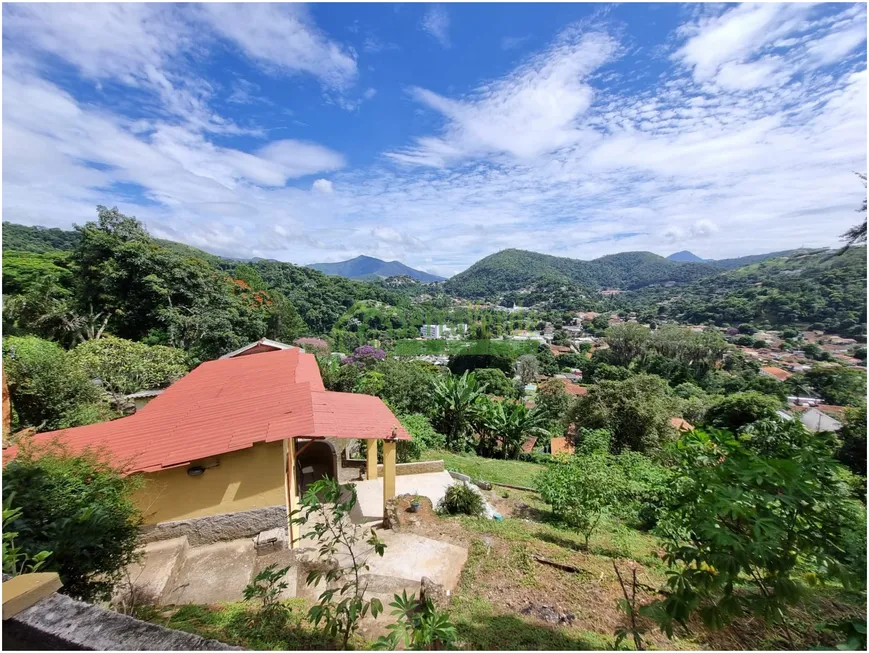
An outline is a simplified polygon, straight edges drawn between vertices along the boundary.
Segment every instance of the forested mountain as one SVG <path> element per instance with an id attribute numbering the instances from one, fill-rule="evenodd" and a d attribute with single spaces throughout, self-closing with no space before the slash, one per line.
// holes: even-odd
<path id="1" fill-rule="evenodd" d="M 811 326 L 838 333 L 854 335 L 865 333 L 866 314 L 866 247 L 854 247 L 840 254 L 827 250 L 801 250 L 788 256 L 768 259 L 709 277 L 679 289 L 675 294 L 672 289 L 648 288 L 620 298 L 632 309 L 653 308 L 660 316 L 691 323 L 738 324 L 743 323 L 766 324 L 773 326 L 798 325 Z"/>
<path id="2" fill-rule="evenodd" d="M 463 272 L 453 277 L 445 283 L 445 290 L 452 294 L 469 297 L 484 297 L 526 288 L 539 283 L 561 282 L 578 284 L 594 291 L 604 288 L 632 289 L 670 281 L 683 283 L 716 273 L 715 268 L 702 264 L 674 262 L 648 252 L 628 252 L 611 255 L 588 261 L 552 256 L 523 250 L 507 249 L 482 259 Z"/>
<path id="3" fill-rule="evenodd" d="M 362 255 L 349 260 L 335 263 L 316 263 L 305 266 L 329 275 L 333 275 L 358 280 L 378 280 L 396 276 L 408 276 L 418 281 L 425 282 L 443 281 L 444 278 L 411 268 L 398 261 L 387 262 L 373 257 Z"/>
<path id="4" fill-rule="evenodd" d="M 72 250 L 78 243 L 81 235 L 75 231 L 68 231 L 57 228 L 49 228 L 38 226 L 26 226 L 3 221 L 2 226 L 2 249 L 41 253 L 52 251 L 65 251 Z"/>
<path id="5" fill-rule="evenodd" d="M 677 262 L 702 263 L 712 262 L 712 259 L 704 259 L 697 256 L 691 252 L 686 250 L 682 250 L 665 257 L 669 260 Z"/>

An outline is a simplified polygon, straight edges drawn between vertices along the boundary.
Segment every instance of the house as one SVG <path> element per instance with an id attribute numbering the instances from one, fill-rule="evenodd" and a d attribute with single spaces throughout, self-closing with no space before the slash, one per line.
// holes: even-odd
<path id="1" fill-rule="evenodd" d="M 669 421 L 670 425 L 677 430 L 681 432 L 693 431 L 695 427 L 684 419 L 680 417 L 671 417 Z"/>
<path id="2" fill-rule="evenodd" d="M 163 389 L 148 389 L 133 393 L 125 396 L 124 399 L 133 404 L 135 411 L 139 411 L 153 399 L 163 393 Z"/>
<path id="3" fill-rule="evenodd" d="M 551 345 L 547 345 L 554 356 L 558 356 L 562 354 L 567 354 L 574 353 L 572 348 L 570 346 L 558 345 Z"/>
<path id="4" fill-rule="evenodd" d="M 777 380 L 781 382 L 785 381 L 793 375 L 791 373 L 783 369 L 776 367 L 761 367 L 759 372 L 763 375 L 768 376 Z"/>
<path id="5" fill-rule="evenodd" d="M 567 378 L 562 378 L 564 379 L 560 379 L 564 386 L 565 391 L 572 396 L 584 396 L 588 394 L 588 388 L 583 386 L 578 385 Z"/>
<path id="6" fill-rule="evenodd" d="M 820 405 L 821 401 L 820 399 L 812 397 L 794 396 L 787 396 L 786 398 L 789 405 L 794 406 L 816 406 Z"/>
<path id="7" fill-rule="evenodd" d="M 219 358 L 229 358 L 267 352 L 291 349 L 295 347 L 265 338 L 261 339 L 229 353 L 223 355 Z"/>
<path id="8" fill-rule="evenodd" d="M 92 447 L 102 447 L 111 461 L 129 473 L 143 473 L 146 483 L 136 497 L 147 525 L 250 511 L 285 507 L 287 514 L 299 506 L 299 495 L 313 481 L 326 476 L 345 480 L 365 467 L 368 479 L 377 478 L 377 441 L 382 439 L 384 456 L 384 503 L 395 494 L 396 442 L 411 437 L 381 399 L 368 395 L 325 391 L 315 356 L 294 348 L 205 362 L 163 391 L 135 414 L 117 420 L 34 435 L 30 440 L 37 445 L 59 440 L 74 454 Z M 356 466 L 341 459 L 345 447 L 356 440 L 364 440 L 367 459 Z M 3 452 L 4 465 L 17 456 L 17 446 Z"/>

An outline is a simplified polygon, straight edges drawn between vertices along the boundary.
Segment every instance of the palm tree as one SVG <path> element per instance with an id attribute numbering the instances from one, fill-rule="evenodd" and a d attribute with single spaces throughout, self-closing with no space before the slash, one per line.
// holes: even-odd
<path id="1" fill-rule="evenodd" d="M 474 375 L 466 372 L 459 376 L 450 374 L 443 377 L 436 382 L 434 388 L 434 398 L 438 413 L 439 428 L 446 436 L 447 447 L 452 450 L 460 451 L 465 448 L 467 434 L 472 422 L 474 407 L 484 394 L 485 384 L 479 385 Z"/>
<path id="2" fill-rule="evenodd" d="M 524 404 L 505 400 L 481 402 L 478 408 L 476 420 L 480 437 L 478 444 L 478 454 L 494 457 L 498 447 L 503 458 L 516 459 L 527 439 L 547 432 L 545 425 L 547 421 L 542 412 L 535 408 L 529 410 Z"/>

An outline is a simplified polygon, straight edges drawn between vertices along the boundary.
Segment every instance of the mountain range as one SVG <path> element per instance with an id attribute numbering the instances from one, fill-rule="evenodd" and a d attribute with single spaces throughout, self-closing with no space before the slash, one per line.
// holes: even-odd
<path id="1" fill-rule="evenodd" d="M 626 252 L 605 256 L 589 261 L 553 256 L 517 249 L 507 249 L 483 258 L 466 270 L 449 279 L 444 285 L 445 291 L 453 295 L 471 297 L 485 297 L 545 285 L 577 285 L 592 291 L 608 289 L 634 290 L 648 286 L 668 284 L 685 284 L 723 272 L 770 258 L 784 256 L 800 251 L 795 250 L 714 261 L 700 259 L 689 252 L 679 252 L 676 258 L 693 260 L 688 261 L 662 257 L 650 252 Z"/>
<path id="2" fill-rule="evenodd" d="M 361 255 L 349 260 L 332 263 L 320 263 L 310 264 L 305 267 L 320 271 L 328 275 L 340 276 L 356 280 L 371 280 L 375 281 L 395 276 L 405 275 L 421 282 L 431 282 L 444 281 L 442 277 L 411 268 L 398 261 L 392 261 L 388 262 L 372 257 Z"/>
<path id="3" fill-rule="evenodd" d="M 786 250 L 762 254 L 746 256 L 728 259 L 704 259 L 686 250 L 682 250 L 666 257 L 669 261 L 688 263 L 709 263 L 714 265 L 719 268 L 729 270 L 759 262 L 771 258 L 777 258 L 791 255 L 803 250 Z"/>

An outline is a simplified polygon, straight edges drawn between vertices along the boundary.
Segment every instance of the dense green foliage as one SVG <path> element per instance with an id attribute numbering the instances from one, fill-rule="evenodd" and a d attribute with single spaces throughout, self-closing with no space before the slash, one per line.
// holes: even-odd
<path id="1" fill-rule="evenodd" d="M 34 427 L 38 430 L 51 430 L 86 424 L 107 419 L 107 415 L 100 403 L 100 391 L 83 369 L 77 365 L 71 354 L 63 349 L 56 343 L 29 336 L 11 336 L 3 340 L 3 361 L 13 408 L 13 429 L 20 427 Z"/>
<path id="2" fill-rule="evenodd" d="M 652 289 L 624 299 L 628 304 L 638 310 L 648 306 L 661 316 L 683 322 L 734 325 L 745 323 L 777 327 L 815 324 L 827 331 L 850 335 L 864 335 L 866 320 L 866 247 L 854 247 L 835 257 L 826 251 L 805 251 L 786 257 L 769 259 L 705 279 L 679 290 L 678 298 L 670 300 L 672 293 L 662 289 Z"/>
<path id="3" fill-rule="evenodd" d="M 107 600 L 121 577 L 125 567 L 136 559 L 141 515 L 131 496 L 140 483 L 138 477 L 124 477 L 106 461 L 91 452 L 73 457 L 58 447 L 37 450 L 22 449 L 16 458 L 7 465 L 3 473 L 3 491 L 4 501 L 11 497 L 22 512 L 10 525 L 18 534 L 19 545 L 31 556 L 45 550 L 52 552 L 43 569 L 57 572 L 63 584 L 62 592 L 90 602 Z"/>
<path id="4" fill-rule="evenodd" d="M 70 353 L 72 360 L 85 374 L 89 379 L 99 379 L 101 387 L 116 397 L 137 392 L 142 390 L 166 387 L 189 371 L 185 352 L 179 349 L 158 345 L 151 346 L 110 336 L 95 340 L 90 340 L 76 346 Z"/>
<path id="5" fill-rule="evenodd" d="M 72 250 L 78 245 L 79 239 L 78 232 L 38 226 L 28 226 L 15 224 L 4 221 L 2 225 L 3 233 L 3 250 L 17 250 L 25 252 L 43 253 L 47 252 Z"/>
<path id="6" fill-rule="evenodd" d="M 782 402 L 775 397 L 754 391 L 733 393 L 722 397 L 715 401 L 706 411 L 705 420 L 710 426 L 736 431 L 748 424 L 763 419 L 771 419 L 776 417 L 775 411 L 782 407 Z"/>
<path id="7" fill-rule="evenodd" d="M 611 449 L 617 453 L 627 449 L 643 452 L 656 450 L 675 434 L 669 421 L 676 413 L 677 403 L 665 381 L 654 375 L 640 374 L 621 381 L 603 381 L 590 387 L 587 395 L 578 399 L 569 412 L 568 419 L 576 428 L 605 429 L 613 434 Z"/>
<path id="8" fill-rule="evenodd" d="M 845 525 L 851 514 L 847 489 L 837 478 L 833 439 L 822 434 L 810 434 L 798 423 L 772 420 L 739 437 L 728 431 L 692 432 L 683 435 L 672 450 L 673 460 L 679 471 L 673 482 L 671 500 L 658 530 L 666 537 L 667 560 L 673 569 L 668 582 L 668 595 L 653 612 L 669 635 L 675 623 L 685 624 L 695 610 L 710 627 L 721 627 L 742 614 L 752 614 L 774 623 L 785 623 L 785 611 L 805 593 L 805 586 L 795 577 L 799 564 L 817 578 L 849 579 L 842 548 Z"/>

